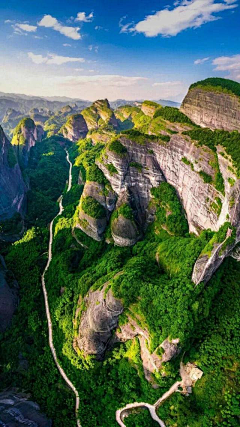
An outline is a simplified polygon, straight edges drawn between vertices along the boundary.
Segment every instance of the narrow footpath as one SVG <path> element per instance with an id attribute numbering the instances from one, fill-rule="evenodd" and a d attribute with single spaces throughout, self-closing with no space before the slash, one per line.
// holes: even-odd
<path id="1" fill-rule="evenodd" d="M 48 251 L 48 259 L 47 264 L 42 275 L 41 280 L 44 298 L 45 303 L 45 307 L 48 325 L 49 341 L 49 346 L 51 350 L 53 357 L 55 363 L 62 377 L 66 383 L 72 390 L 76 396 L 76 400 L 75 411 L 76 417 L 77 427 L 81 427 L 80 419 L 79 418 L 78 413 L 80 402 L 78 391 L 72 383 L 59 363 L 53 341 L 53 330 L 51 317 L 48 299 L 48 295 L 45 282 L 45 276 L 51 262 L 52 258 L 53 229 L 54 220 L 61 215 L 64 209 L 62 204 L 63 196 L 62 194 L 59 199 L 59 212 L 51 222 L 50 225 L 50 231 Z M 72 164 L 69 158 L 69 154 L 66 149 L 66 159 L 69 164 L 69 177 L 67 191 L 68 193 L 71 189 L 72 183 Z"/>

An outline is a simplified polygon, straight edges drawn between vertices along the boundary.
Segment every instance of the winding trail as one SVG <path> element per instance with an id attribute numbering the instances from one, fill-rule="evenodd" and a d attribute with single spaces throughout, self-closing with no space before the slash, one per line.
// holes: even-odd
<path id="1" fill-rule="evenodd" d="M 175 392 L 178 391 L 179 387 L 182 386 L 183 381 L 176 381 L 170 389 L 159 398 L 153 405 L 143 402 L 136 402 L 128 404 L 123 408 L 120 409 L 116 411 L 116 420 L 121 427 L 126 427 L 126 426 L 123 421 L 125 417 L 127 417 L 135 408 L 148 409 L 149 412 L 153 420 L 155 420 L 160 426 L 161 427 L 166 427 L 164 422 L 159 418 L 156 412 L 159 406 Z"/>
<path id="2" fill-rule="evenodd" d="M 52 258 L 53 229 L 53 225 L 56 218 L 61 215 L 64 209 L 62 204 L 63 196 L 62 194 L 59 199 L 59 212 L 51 222 L 50 225 L 50 233 L 48 251 L 48 260 L 46 266 L 42 275 L 41 280 L 44 298 L 45 304 L 45 308 L 47 319 L 48 324 L 49 342 L 49 346 L 51 350 L 53 357 L 55 363 L 62 377 L 66 383 L 71 389 L 74 393 L 76 397 L 76 401 L 75 410 L 76 417 L 77 427 L 81 427 L 80 419 L 79 418 L 78 413 L 80 402 L 78 391 L 72 383 L 59 363 L 53 341 L 53 330 L 51 317 L 48 299 L 48 295 L 45 282 L 45 276 L 51 262 Z M 72 164 L 69 158 L 69 154 L 66 149 L 66 158 L 69 164 L 69 176 L 67 192 L 69 192 L 71 188 L 72 184 Z"/>

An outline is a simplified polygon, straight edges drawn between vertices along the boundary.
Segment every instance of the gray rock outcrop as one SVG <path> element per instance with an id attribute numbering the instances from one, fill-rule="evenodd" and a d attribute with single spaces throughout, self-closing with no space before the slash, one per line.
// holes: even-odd
<path id="1" fill-rule="evenodd" d="M 203 89 L 199 87 L 195 87 L 190 90 L 184 99 L 180 110 L 189 117 L 195 123 L 203 127 L 208 127 L 212 129 L 222 129 L 230 131 L 235 130 L 240 131 L 240 98 L 232 94 L 231 94 Z"/>
<path id="2" fill-rule="evenodd" d="M 121 302 L 114 297 L 111 290 L 107 290 L 108 284 L 105 284 L 102 290 L 93 291 L 89 291 L 88 295 L 84 298 L 84 302 L 86 309 L 82 314 L 77 341 L 78 348 L 86 354 L 95 355 L 98 360 L 102 360 L 112 335 L 112 331 L 117 327 L 119 315 L 122 313 L 123 309 Z"/>
<path id="3" fill-rule="evenodd" d="M 71 116 L 70 116 L 67 121 L 65 125 L 62 128 L 62 133 L 64 137 L 74 142 L 78 141 L 78 140 L 83 138 L 87 135 L 88 129 L 87 124 L 82 114 L 75 114 Z"/>

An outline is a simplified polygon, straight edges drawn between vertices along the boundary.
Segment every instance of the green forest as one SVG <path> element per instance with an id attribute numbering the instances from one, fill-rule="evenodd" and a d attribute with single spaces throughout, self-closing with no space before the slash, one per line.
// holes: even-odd
<path id="1" fill-rule="evenodd" d="M 13 386 L 26 390 L 54 422 L 54 427 L 75 426 L 75 397 L 61 377 L 54 363 L 48 344 L 48 331 L 41 285 L 41 275 L 47 262 L 49 223 L 58 213 L 58 198 L 63 194 L 64 212 L 54 221 L 53 259 L 45 277 L 53 326 L 54 340 L 59 362 L 79 392 L 80 402 L 79 416 L 83 427 L 116 427 L 115 411 L 128 403 L 136 401 L 154 403 L 179 377 L 180 361 L 195 363 L 204 373 L 188 398 L 177 392 L 157 410 L 167 426 L 187 427 L 235 427 L 239 426 L 240 380 L 239 369 L 240 357 L 239 336 L 240 330 L 239 283 L 240 265 L 233 258 L 227 258 L 208 283 L 195 286 L 191 279 L 194 263 L 212 238 L 220 235 L 209 230 L 202 231 L 198 237 L 189 232 L 187 220 L 176 190 L 165 181 L 151 191 L 151 204 L 155 211 L 154 221 L 148 225 L 142 238 L 132 247 L 118 247 L 104 240 L 97 242 L 78 229 L 74 229 L 78 212 L 78 207 L 85 180 L 108 186 L 108 181 L 96 165 L 105 149 L 102 143 L 93 144 L 91 139 L 84 139 L 74 144 L 56 135 L 38 143 L 32 149 L 28 165 L 24 172 L 25 179 L 29 186 L 25 233 L 21 239 L 10 245 L 4 245 L 1 252 L 20 286 L 20 302 L 11 326 L 0 338 L 0 390 Z M 103 362 L 74 349 L 73 343 L 78 331 L 81 314 L 85 309 L 84 298 L 90 290 L 100 289 L 107 283 L 116 298 L 120 299 L 124 307 L 119 323 L 124 326 L 130 316 L 138 320 L 139 324 L 149 332 L 149 349 L 153 352 L 167 338 L 180 340 L 181 353 L 169 362 L 163 362 L 161 371 L 154 374 L 155 388 L 145 379 L 138 336 L 124 343 L 117 343 L 107 351 Z M 217 144 L 221 144 L 232 157 L 234 165 L 239 173 L 239 156 L 235 147 L 240 134 L 197 129 L 186 132 L 197 144 L 208 146 L 215 152 Z M 139 411 L 126 418 L 126 427 L 153 427 L 157 425 L 150 417 L 148 411 Z M 90 196 L 81 199 L 81 209 L 93 218 L 102 218 L 106 212 L 100 203 Z M 155 113 L 155 117 L 161 117 L 171 122 L 191 123 L 177 110 L 165 107 Z M 122 134 L 144 145 L 150 138 L 136 129 Z M 121 158 L 127 151 L 118 139 L 113 139 L 107 147 Z M 68 148 L 73 167 L 71 191 L 66 192 L 69 167 L 65 157 Z M 133 211 L 124 203 L 113 215 L 121 215 L 133 220 Z M 138 162 L 132 162 L 131 167 L 141 170 Z M 209 178 L 202 176 L 205 183 Z M 80 316 L 75 317 L 77 308 Z"/>

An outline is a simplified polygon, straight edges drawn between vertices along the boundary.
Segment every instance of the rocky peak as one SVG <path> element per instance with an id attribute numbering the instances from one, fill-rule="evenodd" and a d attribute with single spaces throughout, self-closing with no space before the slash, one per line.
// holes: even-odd
<path id="1" fill-rule="evenodd" d="M 114 113 L 110 106 L 110 105 L 107 99 L 103 99 L 105 100 L 98 100 L 94 102 L 91 106 L 82 111 L 82 113 L 87 123 L 88 129 L 88 130 L 92 130 L 97 129 L 102 126 L 109 124 L 114 127 L 116 128 L 118 127 L 118 123 Z"/>
<path id="2" fill-rule="evenodd" d="M 61 131 L 64 137 L 74 142 L 78 141 L 80 138 L 84 138 L 88 132 L 88 128 L 85 120 L 82 114 L 78 113 L 80 114 L 75 114 L 69 117 L 67 121 L 63 127 L 62 127 Z"/>
<path id="3" fill-rule="evenodd" d="M 98 110 L 100 110 L 106 108 L 110 109 L 111 108 L 109 103 L 108 99 L 104 99 L 102 100 L 98 100 L 94 102 L 92 106 L 96 108 Z"/>
<path id="4" fill-rule="evenodd" d="M 31 147 L 35 146 L 36 142 L 41 141 L 44 132 L 40 125 L 36 126 L 34 122 L 31 118 L 23 118 L 19 123 L 15 129 L 13 134 L 12 145 L 16 146 L 16 150 L 19 162 L 23 167 L 26 167 L 28 163 L 29 154 Z"/>

